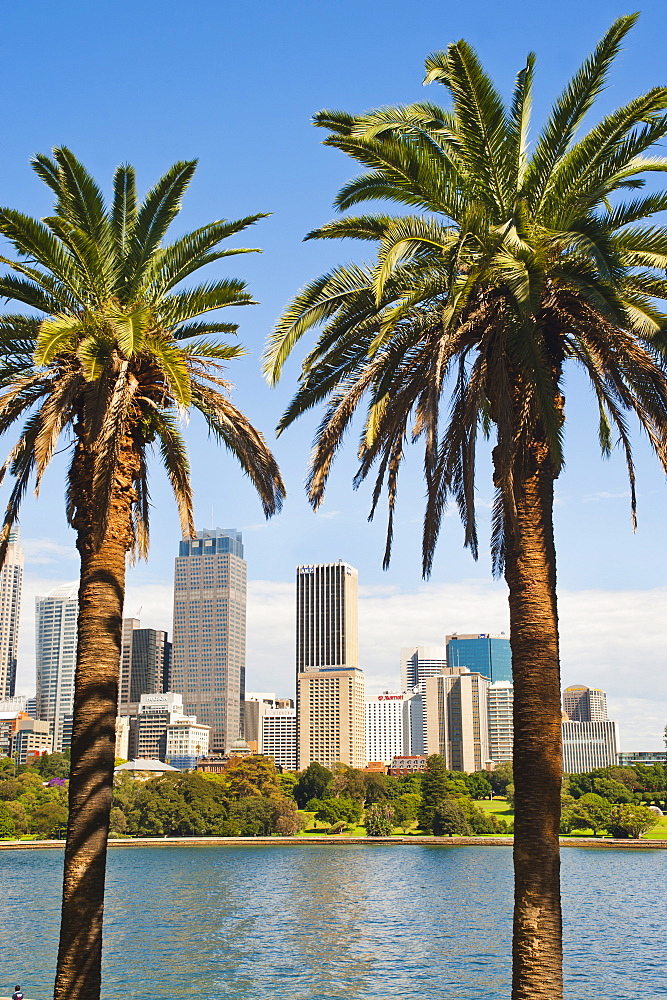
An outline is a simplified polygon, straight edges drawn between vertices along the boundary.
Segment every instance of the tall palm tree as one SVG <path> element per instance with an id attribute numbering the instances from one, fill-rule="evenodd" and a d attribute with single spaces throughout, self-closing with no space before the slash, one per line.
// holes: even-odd
<path id="1" fill-rule="evenodd" d="M 493 436 L 494 502 L 491 542 L 495 574 L 503 573 L 508 586 L 514 680 L 515 882 L 513 998 L 555 1000 L 562 995 L 559 842 L 561 727 L 555 552 L 552 515 L 554 482 L 562 469 L 566 368 L 572 364 L 586 372 L 599 408 L 599 439 L 604 454 L 610 454 L 616 437 L 625 455 L 635 511 L 635 474 L 626 415 L 634 414 L 667 470 L 667 380 L 663 363 L 665 314 L 654 303 L 667 297 L 667 228 L 640 222 L 667 208 L 666 191 L 626 196 L 642 186 L 644 171 L 667 171 L 667 159 L 644 154 L 667 134 L 667 88 L 657 88 L 610 113 L 577 140 L 576 132 L 603 87 L 610 66 L 635 16 L 616 21 L 561 95 L 532 147 L 528 140 L 534 60 L 530 54 L 507 107 L 471 47 L 462 40 L 426 59 L 427 81 L 439 81 L 451 95 L 451 109 L 424 102 L 357 116 L 324 110 L 314 120 L 330 132 L 324 143 L 346 152 L 367 169 L 338 193 L 338 209 L 380 199 L 418 210 L 410 216 L 371 214 L 335 220 L 309 234 L 309 238 L 355 237 L 378 245 L 373 265 L 337 267 L 300 291 L 276 326 L 265 355 L 265 374 L 275 383 L 287 356 L 310 327 L 321 326 L 319 340 L 303 362 L 299 388 L 279 424 L 279 433 L 312 406 L 328 401 L 317 432 L 308 486 L 313 506 L 321 502 L 333 460 L 354 415 L 365 405 L 356 486 L 376 468 L 371 518 L 386 485 L 389 514 L 385 567 L 390 559 L 397 480 L 408 440 L 423 440 L 427 494 L 423 538 L 423 570 L 429 575 L 444 507 L 453 498 L 463 521 L 466 545 L 477 555 L 474 485 L 478 431 Z"/>
<path id="2" fill-rule="evenodd" d="M 261 218 L 257 215 L 235 221 L 217 220 L 166 245 L 163 241 L 195 169 L 195 162 L 176 163 L 138 205 L 133 168 L 121 165 L 115 174 L 110 208 L 93 179 L 67 148 L 60 148 L 51 157 L 35 156 L 33 168 L 57 196 L 53 216 L 39 221 L 9 209 L 0 209 L 0 233 L 16 248 L 16 259 L 1 258 L 11 271 L 0 278 L 0 295 L 30 307 L 30 315 L 4 315 L 0 320 L 0 434 L 25 419 L 19 438 L 0 473 L 14 478 L 1 536 L 4 548 L 33 472 L 37 489 L 63 435 L 72 455 L 67 478 L 67 516 L 75 530 L 81 562 L 76 680 L 61 930 L 55 998 L 97 1000 L 100 994 L 103 894 L 113 775 L 120 643 L 127 556 L 146 556 L 149 538 L 148 459 L 155 448 L 171 482 L 185 538 L 194 533 L 189 463 L 180 425 L 190 408 L 200 411 L 211 434 L 234 454 L 256 488 L 267 517 L 280 508 L 284 491 L 277 464 L 260 435 L 229 399 L 229 385 L 220 373 L 223 363 L 244 353 L 239 346 L 220 342 L 216 335 L 235 333 L 236 325 L 208 315 L 223 307 L 253 302 L 240 279 L 218 279 L 183 289 L 180 283 L 206 265 L 247 249 L 222 249 L 223 241 Z"/>

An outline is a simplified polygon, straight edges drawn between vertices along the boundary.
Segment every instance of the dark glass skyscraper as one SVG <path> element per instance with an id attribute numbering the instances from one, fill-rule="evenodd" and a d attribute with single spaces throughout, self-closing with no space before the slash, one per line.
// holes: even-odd
<path id="1" fill-rule="evenodd" d="M 509 638 L 502 634 L 468 634 L 462 635 L 455 634 L 446 636 L 448 667 L 466 667 L 472 672 L 478 672 L 493 682 L 513 680 L 511 651 Z"/>

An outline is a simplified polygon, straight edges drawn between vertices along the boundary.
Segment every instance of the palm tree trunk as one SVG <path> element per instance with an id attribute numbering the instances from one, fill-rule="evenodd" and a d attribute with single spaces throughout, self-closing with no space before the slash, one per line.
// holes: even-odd
<path id="1" fill-rule="evenodd" d="M 92 456 L 83 443 L 80 423 L 74 429 L 80 436 L 70 477 L 70 493 L 76 507 L 71 521 L 76 530 L 81 563 L 74 712 L 69 789 L 69 815 L 65 853 L 61 923 L 54 1000 L 99 1000 L 101 988 L 102 934 L 107 844 L 113 788 L 119 669 L 127 551 L 131 549 L 133 539 L 131 515 L 136 495 L 134 488 L 137 460 L 130 435 L 123 438 L 111 492 L 108 517 L 101 541 L 91 498 Z"/>
<path id="2" fill-rule="evenodd" d="M 514 844 L 515 901 L 513 936 L 513 1000 L 559 1000 L 562 996 L 562 924 L 561 915 L 559 837 L 562 764 L 560 686 L 555 551 L 553 532 L 553 484 L 555 475 L 546 444 L 534 444 L 531 465 L 524 474 L 518 490 L 516 522 L 506 521 L 505 576 L 509 591 L 511 642 L 514 682 L 514 759 L 515 807 Z"/>
<path id="3" fill-rule="evenodd" d="M 124 545 L 112 539 L 104 542 L 98 551 L 81 555 L 76 683 L 69 791 L 69 816 L 65 856 L 61 926 L 54 1000 L 99 1000 L 101 984 L 102 928 L 107 844 L 113 785 L 119 666 L 126 555 Z"/>

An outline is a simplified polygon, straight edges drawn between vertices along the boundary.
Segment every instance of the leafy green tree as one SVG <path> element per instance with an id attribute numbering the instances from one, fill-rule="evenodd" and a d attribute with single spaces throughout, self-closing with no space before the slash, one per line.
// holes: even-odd
<path id="1" fill-rule="evenodd" d="M 19 801 L 9 801 L 5 803 L 6 808 L 11 816 L 14 824 L 17 835 L 21 835 L 27 833 L 29 824 L 28 813 L 24 804 Z"/>
<path id="2" fill-rule="evenodd" d="M 489 798 L 492 792 L 491 785 L 486 775 L 481 772 L 466 774 L 465 781 L 469 795 L 474 799 L 484 799 Z"/>
<path id="3" fill-rule="evenodd" d="M 128 824 L 123 810 L 116 806 L 112 806 L 110 817 L 110 831 L 112 836 L 121 836 L 126 833 Z"/>
<path id="4" fill-rule="evenodd" d="M 464 811 L 457 800 L 451 799 L 443 799 L 435 809 L 432 824 L 432 831 L 434 836 L 446 836 L 459 835 L 468 836 L 472 834 L 472 829 Z"/>
<path id="5" fill-rule="evenodd" d="M 364 823 L 367 835 L 371 837 L 387 837 L 392 835 L 395 818 L 394 810 L 392 806 L 385 803 L 375 802 L 368 806 L 365 812 Z"/>
<path id="6" fill-rule="evenodd" d="M 231 817 L 238 824 L 241 836 L 268 836 L 273 832 L 276 815 L 274 800 L 262 795 L 249 795 L 239 799 L 232 804 Z"/>
<path id="7" fill-rule="evenodd" d="M 239 799 L 250 795 L 281 796 L 281 789 L 278 771 L 272 758 L 260 756 L 248 756 L 224 772 L 224 777 L 230 796 Z"/>
<path id="8" fill-rule="evenodd" d="M 491 785 L 494 796 L 495 795 L 503 796 L 504 795 L 508 785 L 513 784 L 513 770 L 512 761 L 497 764 L 493 771 L 487 773 L 487 777 Z"/>
<path id="9" fill-rule="evenodd" d="M 586 793 L 576 801 L 575 813 L 581 820 L 583 825 L 592 829 L 594 836 L 608 827 L 613 807 L 608 800 L 595 793 Z"/>
<path id="10" fill-rule="evenodd" d="M 280 508 L 284 490 L 276 464 L 262 437 L 231 403 L 220 366 L 243 353 L 241 347 L 221 343 L 216 336 L 235 332 L 236 326 L 209 316 L 219 308 L 252 303 L 242 281 L 221 278 L 183 289 L 182 282 L 206 265 L 243 250 L 220 249 L 223 242 L 261 217 L 213 222 L 166 245 L 164 240 L 197 164 L 177 162 L 138 205 L 133 167 L 121 165 L 115 173 L 112 204 L 108 207 L 96 182 L 68 149 L 34 157 L 33 168 L 55 195 L 54 213 L 40 221 L 8 208 L 0 209 L 0 233 L 16 251 L 14 259 L 2 258 L 11 271 L 0 277 L 0 297 L 27 306 L 30 312 L 0 316 L 0 434 L 27 418 L 4 469 L 14 476 L 0 540 L 1 561 L 31 475 L 38 487 L 63 435 L 71 458 L 67 478 L 67 518 L 76 532 L 81 563 L 69 822 L 65 860 L 61 930 L 55 1000 L 97 1000 L 100 992 L 102 920 L 106 850 L 112 794 L 118 673 L 127 556 L 148 552 L 148 457 L 155 449 L 164 465 L 176 499 L 184 537 L 194 534 L 189 465 L 180 426 L 184 411 L 199 410 L 210 432 L 234 454 L 258 491 L 267 516 Z"/>
<path id="11" fill-rule="evenodd" d="M 334 765 L 333 795 L 356 799 L 363 804 L 366 800 L 366 794 L 368 786 L 367 781 L 367 775 L 359 769 L 350 767 L 341 763 Z"/>
<path id="12" fill-rule="evenodd" d="M 357 824 L 361 819 L 363 811 L 361 804 L 357 800 L 341 797 L 322 800 L 320 806 L 316 814 L 316 819 L 321 822 L 331 825 L 342 821 L 348 824 Z"/>
<path id="13" fill-rule="evenodd" d="M 325 798 L 333 784 L 333 772 L 316 762 L 312 762 L 300 775 L 294 787 L 294 796 L 299 808 L 304 808 L 307 802 L 312 799 L 320 799 Z"/>
<path id="14" fill-rule="evenodd" d="M 16 827 L 13 815 L 5 802 L 0 802 L 0 838 L 14 838 L 16 835 Z"/>
<path id="15" fill-rule="evenodd" d="M 624 803 L 613 806 L 607 828 L 614 838 L 623 838 L 638 839 L 656 825 L 658 821 L 658 816 L 645 806 L 635 803 Z"/>
<path id="16" fill-rule="evenodd" d="M 38 805 L 32 812 L 30 819 L 31 831 L 39 837 L 53 838 L 56 834 L 67 825 L 68 811 L 64 802 L 51 801 Z"/>
<path id="17" fill-rule="evenodd" d="M 274 810 L 272 830 L 278 834 L 284 836 L 293 836 L 303 828 L 304 824 L 304 818 L 299 814 L 295 800 L 282 797 L 277 799 L 273 799 Z"/>
<path id="18" fill-rule="evenodd" d="M 402 829 L 403 833 L 417 821 L 419 808 L 421 803 L 421 796 L 414 793 L 407 793 L 395 799 L 391 799 L 391 806 L 393 810 L 396 824 Z"/>
<path id="19" fill-rule="evenodd" d="M 618 18 L 557 100 L 541 132 L 529 143 L 534 57 L 529 55 L 507 105 L 471 48 L 462 40 L 426 59 L 427 80 L 444 85 L 452 107 L 421 103 L 357 115 L 323 110 L 314 120 L 328 132 L 325 144 L 347 153 L 366 168 L 337 195 L 339 210 L 382 198 L 390 212 L 337 219 L 310 233 L 309 238 L 366 240 L 378 249 L 371 265 L 338 267 L 307 285 L 286 309 L 267 348 L 265 372 L 274 383 L 286 359 L 306 331 L 320 324 L 321 336 L 304 361 L 297 391 L 278 426 L 281 432 L 310 408 L 327 401 L 311 457 L 308 491 L 314 508 L 322 502 L 333 461 L 353 418 L 364 408 L 356 485 L 376 471 L 371 515 L 386 485 L 389 515 L 384 565 L 390 560 L 398 477 L 410 440 L 422 443 L 427 496 L 422 546 L 424 574 L 429 575 L 446 502 L 455 500 L 464 525 L 465 544 L 477 555 L 475 456 L 480 433 L 493 437 L 494 502 L 491 547 L 495 574 L 503 573 L 508 587 L 515 700 L 514 781 L 516 792 L 515 849 L 514 1000 L 543 995 L 555 1000 L 562 996 L 561 925 L 558 828 L 562 755 L 556 567 L 553 521 L 554 483 L 562 471 L 567 370 L 576 367 L 588 378 L 599 415 L 599 441 L 606 456 L 618 439 L 629 473 L 632 517 L 635 511 L 635 476 L 627 416 L 635 417 L 667 470 L 667 378 L 664 371 L 667 232 L 663 226 L 640 224 L 667 207 L 667 195 L 662 189 L 624 199 L 625 190 L 642 187 L 645 171 L 667 171 L 667 157 L 643 155 L 667 135 L 667 89 L 659 86 L 610 113 L 579 138 L 577 132 L 591 109 L 635 16 Z M 414 215 L 390 215 L 393 206 L 409 206 Z"/>
<path id="20" fill-rule="evenodd" d="M 294 799 L 294 789 L 298 779 L 296 774 L 292 772 L 284 772 L 277 775 L 277 781 L 279 789 L 284 796 L 288 798 Z"/>
<path id="21" fill-rule="evenodd" d="M 45 754 L 37 758 L 33 766 L 35 771 L 41 775 L 44 780 L 55 778 L 67 779 L 69 777 L 70 765 L 70 757 L 69 752 L 61 753 Z"/>
<path id="22" fill-rule="evenodd" d="M 379 772 L 368 772 L 363 774 L 364 782 L 364 803 L 369 804 L 377 802 L 381 802 L 391 797 L 392 788 L 397 790 L 397 780 Z"/>
<path id="23" fill-rule="evenodd" d="M 440 755 L 434 754 L 427 757 L 427 767 L 422 776 L 422 799 L 418 815 L 419 827 L 426 832 L 432 831 L 435 812 L 436 808 L 444 801 L 450 798 L 449 785 L 450 773 L 446 766 L 445 759 Z"/>

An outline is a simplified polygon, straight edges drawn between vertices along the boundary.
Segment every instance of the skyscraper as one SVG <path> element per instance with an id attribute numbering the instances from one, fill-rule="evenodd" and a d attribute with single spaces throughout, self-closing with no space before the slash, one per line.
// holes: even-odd
<path id="1" fill-rule="evenodd" d="M 507 681 L 496 681 L 489 686 L 487 694 L 488 710 L 489 756 L 492 761 L 497 764 L 513 760 L 513 684 Z"/>
<path id="2" fill-rule="evenodd" d="M 490 681 L 479 672 L 470 672 L 466 667 L 447 667 L 442 675 L 426 679 L 427 721 L 427 754 L 439 754 L 443 756 L 449 769 L 471 773 L 484 769 L 489 758 L 488 719 L 487 697 Z"/>
<path id="3" fill-rule="evenodd" d="M 578 722 L 605 722 L 608 718 L 607 712 L 606 693 L 600 689 L 591 689 L 583 685 L 573 685 L 563 690 L 563 710 L 570 720 Z"/>
<path id="4" fill-rule="evenodd" d="M 5 563 L 0 571 L 0 700 L 11 698 L 15 695 L 18 638 L 24 560 L 18 529 L 11 532 Z"/>
<path id="5" fill-rule="evenodd" d="M 141 627 L 140 621 L 135 618 L 123 619 L 119 687 L 119 715 L 124 716 L 136 711 L 141 695 L 159 693 L 167 689 L 164 685 L 168 675 L 171 656 L 171 644 L 167 640 L 167 635 L 165 631 Z"/>
<path id="6" fill-rule="evenodd" d="M 485 634 L 455 634 L 446 636 L 448 667 L 464 667 L 473 672 L 477 671 L 493 682 L 513 680 L 511 650 L 509 638 L 503 634 Z"/>
<path id="7" fill-rule="evenodd" d="M 55 588 L 44 597 L 36 597 L 36 694 L 38 719 L 51 723 L 54 752 L 59 752 L 68 746 L 71 738 L 71 720 L 73 709 L 77 635 L 78 603 L 78 581 Z"/>
<path id="8" fill-rule="evenodd" d="M 358 571 L 340 560 L 336 563 L 297 566 L 297 620 L 296 625 L 297 675 L 306 670 L 319 669 L 323 667 L 358 667 Z"/>
<path id="9" fill-rule="evenodd" d="M 415 646 L 401 649 L 401 659 L 400 663 L 402 691 L 407 692 L 417 687 L 421 693 L 425 693 L 425 682 L 428 677 L 435 676 L 441 673 L 443 668 L 447 666 L 446 650 L 445 646 Z"/>
<path id="10" fill-rule="evenodd" d="M 298 766 L 301 770 L 314 760 L 328 766 L 338 761 L 357 767 L 362 766 L 365 758 L 364 693 L 364 676 L 358 665 L 358 577 L 356 569 L 340 560 L 336 563 L 297 566 L 296 578 L 296 629 L 297 723 Z"/>
<path id="11" fill-rule="evenodd" d="M 217 528 L 198 532 L 194 538 L 181 541 L 175 564 L 174 615 L 171 688 L 183 695 L 185 714 L 196 715 L 198 723 L 211 727 L 211 751 L 224 752 L 243 730 L 242 705 L 245 689 L 246 604 L 247 572 L 241 532 Z"/>

